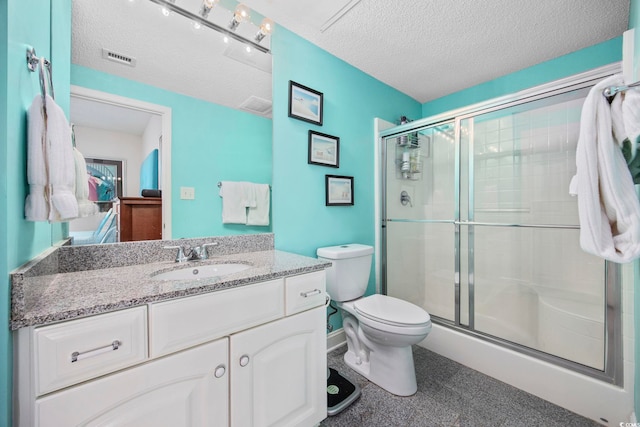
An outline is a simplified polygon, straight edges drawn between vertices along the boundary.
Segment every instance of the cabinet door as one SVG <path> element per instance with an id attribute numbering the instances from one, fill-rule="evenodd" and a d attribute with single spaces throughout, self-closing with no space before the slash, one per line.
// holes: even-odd
<path id="1" fill-rule="evenodd" d="M 184 426 L 227 426 L 229 398 L 228 338 L 216 341 L 127 370 L 46 396 L 36 401 L 36 427 L 83 426 L 129 426 L 133 427 Z"/>
<path id="2" fill-rule="evenodd" d="M 230 364 L 231 368 L 231 425 L 235 427 L 292 426 L 309 426 L 317 424 L 326 417 L 326 358 L 325 309 L 320 307 L 236 334 L 231 337 Z"/>

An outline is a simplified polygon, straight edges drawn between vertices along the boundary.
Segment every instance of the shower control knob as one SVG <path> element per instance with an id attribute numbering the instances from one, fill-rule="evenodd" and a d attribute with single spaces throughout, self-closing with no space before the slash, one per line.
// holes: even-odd
<path id="1" fill-rule="evenodd" d="M 240 357 L 239 362 L 240 366 L 243 367 L 247 366 L 249 362 L 249 357 L 248 355 L 244 355 Z"/>
<path id="2" fill-rule="evenodd" d="M 220 364 L 222 365 L 219 365 L 215 368 L 214 375 L 217 378 L 221 378 L 226 372 L 226 367 L 224 364 Z"/>

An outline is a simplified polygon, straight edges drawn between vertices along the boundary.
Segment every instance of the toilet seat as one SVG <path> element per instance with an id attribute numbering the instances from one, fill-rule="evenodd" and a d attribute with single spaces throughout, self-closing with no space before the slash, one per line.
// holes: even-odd
<path id="1" fill-rule="evenodd" d="M 425 310 L 409 302 L 396 298 L 379 294 L 375 294 L 370 296 L 356 300 L 353 305 L 355 310 L 359 316 L 372 321 L 377 322 L 396 327 L 423 327 L 431 324 L 430 316 Z"/>

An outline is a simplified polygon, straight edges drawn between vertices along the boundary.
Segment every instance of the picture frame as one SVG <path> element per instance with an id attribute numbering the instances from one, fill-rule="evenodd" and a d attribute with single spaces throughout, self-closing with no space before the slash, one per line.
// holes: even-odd
<path id="1" fill-rule="evenodd" d="M 308 137 L 308 164 L 312 164 L 337 168 L 339 168 L 339 146 L 340 138 L 335 136 L 309 130 Z"/>
<path id="2" fill-rule="evenodd" d="M 288 116 L 300 120 L 322 126 L 323 120 L 323 93 L 319 92 L 315 90 L 290 80 L 289 83 L 289 103 Z"/>
<path id="3" fill-rule="evenodd" d="M 354 178 L 349 176 L 325 175 L 326 206 L 354 206 Z"/>

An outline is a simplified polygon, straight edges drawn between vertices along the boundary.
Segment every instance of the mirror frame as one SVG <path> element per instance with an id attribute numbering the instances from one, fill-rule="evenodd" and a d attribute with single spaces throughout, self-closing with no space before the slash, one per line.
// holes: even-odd
<path id="1" fill-rule="evenodd" d="M 171 209 L 171 144 L 172 141 L 171 118 L 172 111 L 170 107 L 150 103 L 105 92 L 99 91 L 76 85 L 71 85 L 70 96 L 90 101 L 102 103 L 145 112 L 161 116 L 162 140 L 161 170 L 162 194 L 162 239 L 167 240 L 171 239 L 171 226 L 172 222 Z"/>

